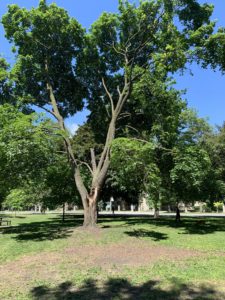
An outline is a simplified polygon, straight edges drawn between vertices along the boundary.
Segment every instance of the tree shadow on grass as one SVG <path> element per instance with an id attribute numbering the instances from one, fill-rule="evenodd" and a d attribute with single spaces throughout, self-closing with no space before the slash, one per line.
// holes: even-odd
<path id="1" fill-rule="evenodd" d="M 154 241 L 158 241 L 167 239 L 168 237 L 168 235 L 160 232 L 155 231 L 151 231 L 143 229 L 134 229 L 133 231 L 129 231 L 123 232 L 126 234 L 132 237 L 141 238 L 150 238 Z"/>
<path id="2" fill-rule="evenodd" d="M 78 217 L 76 219 L 72 218 L 67 219 L 64 223 L 59 216 L 58 218 L 52 218 L 45 221 L 26 223 L 19 224 L 18 226 L 10 227 L 6 229 L 2 229 L 2 234 L 12 235 L 12 238 L 18 241 L 26 241 L 30 240 L 35 241 L 40 241 L 60 239 L 69 237 L 73 233 L 72 228 L 82 225 L 82 218 Z"/>
<path id="3" fill-rule="evenodd" d="M 149 216 L 128 216 L 108 217 L 101 216 L 98 222 L 102 228 L 127 227 L 134 225 L 152 225 L 159 227 L 178 228 L 183 231 L 178 234 L 211 234 L 218 231 L 225 232 L 225 218 L 192 218 L 190 217 L 182 218 L 182 222 L 178 223 L 175 222 L 174 218 L 168 217 L 163 217 L 158 219 L 154 219 Z M 12 238 L 21 241 L 26 241 L 28 240 L 39 241 L 60 239 L 70 236 L 73 228 L 82 225 L 83 219 L 83 215 L 72 216 L 67 216 L 65 222 L 63 222 L 61 217 L 56 217 L 40 222 L 23 223 L 13 227 L 5 228 L 1 228 L 0 231 L 4 234 L 12 235 Z M 148 231 L 146 228 L 133 231 L 128 231 L 125 233 L 131 236 L 152 238 L 156 241 L 162 240 L 167 238 L 166 234 L 156 231 Z M 109 224 L 113 221 L 113 225 Z"/>
<path id="4" fill-rule="evenodd" d="M 97 281 L 92 279 L 86 280 L 82 287 L 78 289 L 70 282 L 65 282 L 54 288 L 50 288 L 46 286 L 37 286 L 32 289 L 31 294 L 32 299 L 37 300 L 103 300 L 117 300 L 121 299 L 134 300 L 181 300 L 185 299 L 200 300 L 210 300 L 208 299 L 219 300 L 224 299 L 224 295 L 223 295 L 207 284 L 207 286 L 203 285 L 197 288 L 191 285 L 183 284 L 175 279 L 171 283 L 171 287 L 166 290 L 160 289 L 158 281 L 149 281 L 140 286 L 133 285 L 126 279 L 119 278 L 115 279 L 109 279 L 103 286 L 99 287 Z"/>
<path id="5" fill-rule="evenodd" d="M 155 219 L 150 216 L 125 216 L 123 217 L 120 216 L 111 218 L 107 217 L 102 217 L 99 221 L 100 223 L 115 222 L 122 222 L 124 226 L 141 225 L 145 226 L 148 225 L 152 225 L 158 227 L 178 228 L 183 230 L 182 234 L 211 234 L 219 231 L 224 232 L 225 230 L 225 218 L 201 217 L 182 217 L 181 222 L 176 222 L 174 218 L 170 216 L 166 217 L 165 216 Z"/>
<path id="6" fill-rule="evenodd" d="M 2 217 L 6 219 L 12 218 L 15 219 L 16 218 L 20 219 L 24 219 L 27 217 L 25 216 L 19 216 L 15 215 L 17 216 L 13 215 L 15 216 L 6 214 L 0 214 L 0 219 Z"/>
<path id="7" fill-rule="evenodd" d="M 152 224 L 154 224 L 157 226 L 163 226 L 182 229 L 182 233 L 181 231 L 180 234 L 197 234 L 199 235 L 212 234 L 216 232 L 224 232 L 225 230 L 225 219 L 207 218 L 205 217 L 201 218 L 197 218 L 185 217 L 187 218 L 182 218 L 182 221 L 177 223 L 172 219 L 161 219 L 154 221 L 154 219 Z"/>

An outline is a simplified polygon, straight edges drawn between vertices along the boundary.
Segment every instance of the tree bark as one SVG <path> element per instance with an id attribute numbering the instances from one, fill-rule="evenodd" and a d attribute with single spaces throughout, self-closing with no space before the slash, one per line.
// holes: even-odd
<path id="1" fill-rule="evenodd" d="M 154 217 L 155 219 L 159 218 L 159 209 L 158 208 L 154 208 Z"/>
<path id="2" fill-rule="evenodd" d="M 93 203 L 88 207 L 84 210 L 84 219 L 83 226 L 86 227 L 96 227 L 97 223 L 97 202 Z"/>
<path id="3" fill-rule="evenodd" d="M 63 203 L 63 216 L 62 221 L 65 222 L 65 203 Z"/>
<path id="4" fill-rule="evenodd" d="M 87 205 L 84 210 L 84 221 L 83 226 L 86 227 L 95 227 L 97 224 L 97 204 L 98 192 L 98 188 L 96 187 L 92 189 L 91 193 L 87 195 Z"/>
<path id="5" fill-rule="evenodd" d="M 181 221 L 180 216 L 180 210 L 177 204 L 176 211 L 176 222 L 180 222 Z"/>

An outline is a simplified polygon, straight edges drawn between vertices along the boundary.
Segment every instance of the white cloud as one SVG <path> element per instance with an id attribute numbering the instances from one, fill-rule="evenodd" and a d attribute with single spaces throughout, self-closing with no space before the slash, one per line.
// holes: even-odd
<path id="1" fill-rule="evenodd" d="M 69 131 L 73 137 L 74 133 L 75 134 L 79 127 L 79 125 L 75 123 L 67 123 L 66 126 Z"/>

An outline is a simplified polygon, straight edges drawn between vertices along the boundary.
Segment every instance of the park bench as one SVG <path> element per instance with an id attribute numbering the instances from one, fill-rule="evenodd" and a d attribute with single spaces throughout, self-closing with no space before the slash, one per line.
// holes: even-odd
<path id="1" fill-rule="evenodd" d="M 0 227 L 3 226 L 11 226 L 11 220 L 3 219 L 5 218 L 0 217 Z"/>

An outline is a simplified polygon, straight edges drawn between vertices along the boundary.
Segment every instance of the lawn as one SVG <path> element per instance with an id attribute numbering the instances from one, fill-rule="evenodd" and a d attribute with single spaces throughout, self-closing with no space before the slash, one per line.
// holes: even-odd
<path id="1" fill-rule="evenodd" d="M 143 300 L 158 299 L 162 300 L 205 299 L 225 299 L 225 219 L 217 218 L 213 219 L 207 218 L 203 219 L 189 218 L 183 219 L 180 225 L 171 218 L 164 218 L 157 220 L 147 217 L 102 217 L 99 221 L 98 228 L 93 230 L 85 230 L 80 227 L 83 221 L 80 217 L 69 216 L 63 224 L 59 215 L 21 215 L 17 217 L 11 217 L 13 228 L 0 230 L 0 300 L 14 299 L 19 300 L 32 299 L 36 300 L 87 299 L 101 300 L 106 299 L 116 300 L 120 299 Z"/>

